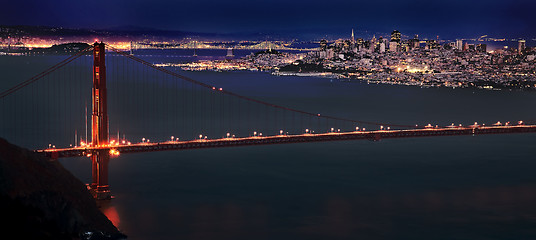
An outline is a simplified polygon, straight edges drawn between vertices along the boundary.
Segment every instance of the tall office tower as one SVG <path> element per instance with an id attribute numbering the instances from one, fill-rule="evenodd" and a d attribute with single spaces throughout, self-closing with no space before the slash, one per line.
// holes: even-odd
<path id="1" fill-rule="evenodd" d="M 523 50 L 525 50 L 526 46 L 526 41 L 523 39 L 522 39 L 518 41 L 518 53 L 521 54 L 522 54 Z"/>
<path id="2" fill-rule="evenodd" d="M 408 46 L 409 44 L 410 49 L 415 49 L 420 47 L 420 43 L 418 35 L 415 35 L 413 39 L 410 39 L 408 42 Z"/>
<path id="3" fill-rule="evenodd" d="M 459 39 L 457 40 L 456 41 L 456 49 L 460 51 L 464 50 L 463 49 L 463 40 Z"/>
<path id="4" fill-rule="evenodd" d="M 401 40 L 401 34 L 398 30 L 394 30 L 391 34 L 391 41 L 393 42 L 397 42 L 398 44 Z"/>
<path id="5" fill-rule="evenodd" d="M 351 39 L 352 43 L 355 43 L 354 29 L 352 29 L 351 35 Z"/>
<path id="6" fill-rule="evenodd" d="M 370 42 L 369 50 L 372 52 L 374 52 L 376 48 L 376 40 L 375 35 L 374 35 Z"/>

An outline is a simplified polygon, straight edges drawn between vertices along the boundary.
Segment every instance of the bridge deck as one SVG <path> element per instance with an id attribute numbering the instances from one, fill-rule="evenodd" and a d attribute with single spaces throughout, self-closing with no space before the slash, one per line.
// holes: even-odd
<path id="1" fill-rule="evenodd" d="M 75 157 L 86 156 L 98 150 L 114 150 L 114 152 L 123 154 L 131 153 L 161 151 L 195 149 L 256 145 L 281 144 L 308 142 L 338 141 L 347 140 L 378 140 L 392 138 L 426 137 L 439 136 L 470 135 L 496 134 L 525 133 L 536 132 L 536 125 L 518 125 L 516 126 L 496 126 L 474 127 L 431 128 L 425 129 L 395 130 L 361 131 L 337 133 L 329 133 L 290 135 L 264 136 L 259 136 L 239 138 L 203 139 L 187 141 L 173 141 L 153 143 L 139 143 L 128 145 L 110 145 L 95 147 L 82 147 L 36 150 L 36 152 L 43 153 L 47 156 L 52 158 Z"/>

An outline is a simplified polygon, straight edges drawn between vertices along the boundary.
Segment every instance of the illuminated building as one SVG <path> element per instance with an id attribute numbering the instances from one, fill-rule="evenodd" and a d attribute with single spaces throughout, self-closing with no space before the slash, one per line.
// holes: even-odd
<path id="1" fill-rule="evenodd" d="M 376 47 L 376 40 L 375 35 L 374 35 L 370 42 L 369 50 L 372 52 L 374 52 Z"/>
<path id="2" fill-rule="evenodd" d="M 398 44 L 398 42 L 392 41 L 390 41 L 389 44 L 389 51 L 392 52 L 397 52 Z"/>
<path id="3" fill-rule="evenodd" d="M 233 48 L 229 47 L 227 50 L 227 54 L 226 57 L 234 57 L 234 55 Z"/>
<path id="4" fill-rule="evenodd" d="M 463 49 L 463 40 L 459 39 L 457 40 L 456 41 L 456 49 L 460 51 L 464 50 Z"/>
<path id="5" fill-rule="evenodd" d="M 408 40 L 408 44 L 410 49 L 415 49 L 420 47 L 420 43 L 418 35 L 415 35 L 413 39 Z"/>
<path id="6" fill-rule="evenodd" d="M 521 54 L 522 54 L 523 50 L 527 49 L 526 48 L 526 41 L 523 39 L 522 39 L 518 41 L 518 53 Z"/>
<path id="7" fill-rule="evenodd" d="M 394 30 L 391 34 L 391 42 L 395 42 L 399 43 L 401 40 L 401 34 L 398 30 Z"/>
<path id="8" fill-rule="evenodd" d="M 384 53 L 386 50 L 388 46 L 387 39 L 385 39 L 382 37 L 381 36 L 379 40 L 380 44 L 380 53 Z"/>

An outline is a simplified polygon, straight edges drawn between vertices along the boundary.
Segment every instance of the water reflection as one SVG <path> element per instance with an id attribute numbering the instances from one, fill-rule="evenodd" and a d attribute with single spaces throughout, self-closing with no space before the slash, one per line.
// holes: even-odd
<path id="1" fill-rule="evenodd" d="M 99 201 L 97 202 L 98 206 L 103 214 L 111 221 L 113 225 L 117 227 L 119 229 L 121 229 L 121 224 L 120 217 L 116 208 L 109 200 L 102 200 L 104 201 Z"/>
<path id="2" fill-rule="evenodd" d="M 163 206 L 148 206 L 144 209 L 119 213 L 114 205 L 123 203 L 117 199 L 102 206 L 102 210 L 109 219 L 132 239 L 234 239 L 311 239 L 397 239 L 401 236 L 424 239 L 437 237 L 455 239 L 490 239 L 484 236 L 511 237 L 536 236 L 536 208 L 533 204 L 536 200 L 536 185 L 484 187 L 461 189 L 448 189 L 441 191 L 386 193 L 363 195 L 352 194 L 317 196 L 321 201 L 292 195 L 288 202 L 265 199 L 253 199 L 248 203 L 223 202 L 216 200 L 211 203 L 183 204 L 178 200 L 173 207 Z M 120 218 L 128 218 L 124 226 L 121 222 Z"/>

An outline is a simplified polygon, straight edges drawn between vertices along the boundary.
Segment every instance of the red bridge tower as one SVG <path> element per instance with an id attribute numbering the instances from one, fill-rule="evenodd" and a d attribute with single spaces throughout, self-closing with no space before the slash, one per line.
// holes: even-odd
<path id="1" fill-rule="evenodd" d="M 92 144 L 94 147 L 108 145 L 109 143 L 107 104 L 106 72 L 105 61 L 105 44 L 95 42 L 94 45 L 93 56 L 94 60 L 93 69 L 93 77 L 92 100 L 93 104 L 92 109 Z M 91 192 L 96 199 L 107 199 L 111 198 L 108 181 L 108 167 L 110 156 L 108 149 L 94 151 L 91 156 L 92 164 L 92 182 L 90 185 Z"/>

